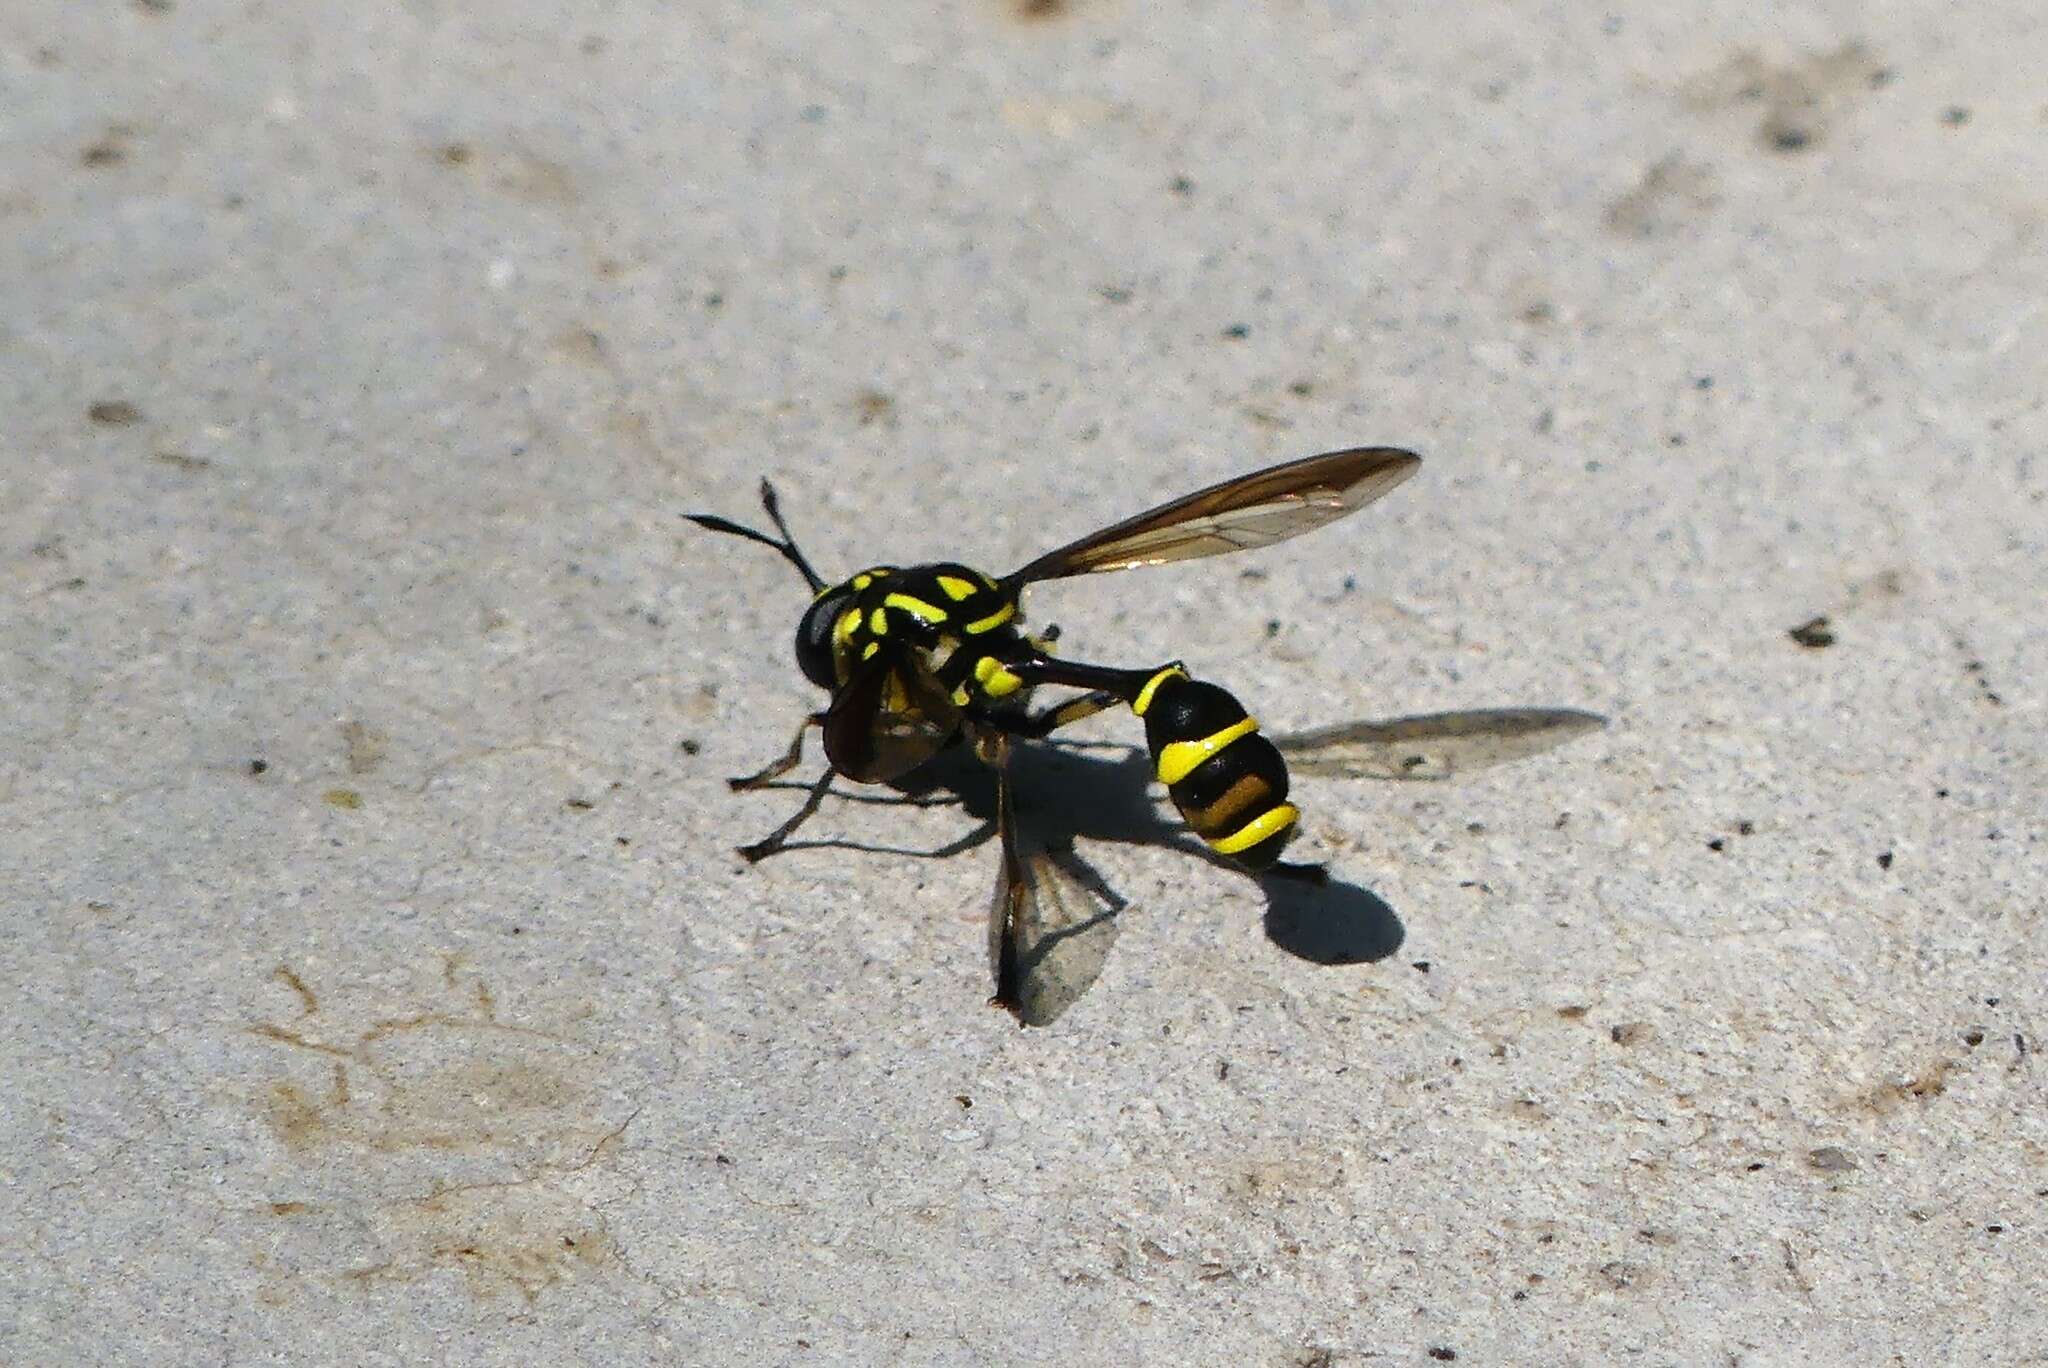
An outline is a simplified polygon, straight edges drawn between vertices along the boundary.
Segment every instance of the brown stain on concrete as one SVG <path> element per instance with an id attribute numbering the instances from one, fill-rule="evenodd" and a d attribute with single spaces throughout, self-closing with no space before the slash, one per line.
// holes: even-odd
<path id="1" fill-rule="evenodd" d="M 280 1304 L 291 1299 L 292 1277 L 316 1277 L 346 1289 L 460 1270 L 466 1288 L 481 1301 L 513 1295 L 529 1303 L 560 1284 L 591 1275 L 619 1258 L 613 1238 L 569 1177 L 604 1162 L 633 1117 L 606 1119 L 598 1049 L 562 1032 L 499 1019 L 498 994 L 455 955 L 443 955 L 431 989 L 399 1015 L 363 1012 L 363 993 L 317 992 L 305 973 L 281 963 L 268 976 L 295 996 L 300 1011 L 289 1025 L 260 1020 L 244 1027 L 248 1035 L 282 1050 L 276 1075 L 260 1082 L 252 1100 L 256 1117 L 316 1191 L 420 1188 L 416 1195 L 314 1202 L 287 1192 L 264 1204 L 257 1213 L 292 1225 L 311 1251 L 288 1276 L 265 1283 Z M 478 1161 L 499 1179 L 457 1182 L 478 1172 Z"/>
<path id="2" fill-rule="evenodd" d="M 352 776 L 368 774 L 380 765 L 389 752 L 389 737 L 360 720 L 353 719 L 342 724 L 341 731 L 347 769 Z"/>
<path id="3" fill-rule="evenodd" d="M 1719 202 L 1717 174 L 1710 167 L 1673 153 L 1646 168 L 1635 187 L 1611 202 L 1604 217 L 1608 229 L 1620 237 L 1646 240 L 1674 232 L 1690 221 L 1708 215 Z"/>
<path id="4" fill-rule="evenodd" d="M 1756 111 L 1752 137 L 1755 146 L 1774 155 L 1797 155 L 1821 146 L 1855 104 L 1886 84 L 1887 67 L 1862 40 L 1852 40 L 1829 52 L 1804 54 L 1784 62 L 1775 62 L 1753 49 L 1738 50 L 1717 67 L 1687 82 L 1683 98 L 1691 108 L 1705 113 L 1737 108 Z"/>
<path id="5" fill-rule="evenodd" d="M 428 161 L 451 174 L 474 176 L 477 183 L 517 201 L 559 209 L 579 204 L 581 197 L 574 174 L 567 164 L 515 147 L 484 147 L 467 140 L 458 139 L 437 143 L 424 149 Z"/>

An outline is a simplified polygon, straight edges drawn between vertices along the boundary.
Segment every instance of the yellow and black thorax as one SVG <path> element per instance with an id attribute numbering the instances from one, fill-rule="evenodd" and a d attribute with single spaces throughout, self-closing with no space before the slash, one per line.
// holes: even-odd
<path id="1" fill-rule="evenodd" d="M 862 661 L 890 651 L 914 651 L 957 706 L 1015 698 L 1026 686 L 1005 664 L 1043 651 L 1045 643 L 1024 637 L 1017 628 L 1022 619 L 1018 593 L 978 570 L 951 562 L 905 567 L 873 566 L 818 592 L 798 628 L 796 656 L 806 676 L 824 689 L 842 688 Z"/>

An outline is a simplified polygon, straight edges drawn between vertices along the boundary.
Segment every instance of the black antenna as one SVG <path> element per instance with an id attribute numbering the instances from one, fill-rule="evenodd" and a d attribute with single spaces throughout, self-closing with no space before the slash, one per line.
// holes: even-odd
<path id="1" fill-rule="evenodd" d="M 777 495 L 771 483 L 764 477 L 760 487 L 761 504 L 783 538 L 779 541 L 761 532 L 715 515 L 690 513 L 682 516 L 708 529 L 753 540 L 776 549 L 800 571 L 814 592 L 824 589 L 825 584 L 796 547 L 794 540 L 780 512 Z"/>

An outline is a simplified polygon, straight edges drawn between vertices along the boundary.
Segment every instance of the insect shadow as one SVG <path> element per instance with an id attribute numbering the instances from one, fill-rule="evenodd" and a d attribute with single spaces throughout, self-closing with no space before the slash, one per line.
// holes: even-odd
<path id="1" fill-rule="evenodd" d="M 1189 836 L 1184 825 L 1165 816 L 1149 792 L 1152 765 L 1142 749 L 1121 743 L 1053 740 L 1015 749 L 1009 770 L 1016 821 L 1073 878 L 1097 891 L 1098 913 L 1069 932 L 1087 934 L 1118 915 L 1127 904 L 1074 848 L 1075 840 L 1164 846 L 1242 873 L 1242 867 Z M 1508 708 L 1458 711 L 1347 723 L 1274 738 L 1291 767 L 1298 774 L 1435 782 L 1541 753 L 1607 724 L 1599 714 L 1560 708 Z M 1267 902 L 1263 928 L 1275 947 L 1299 958 L 1326 966 L 1372 962 L 1391 956 L 1403 942 L 1405 930 L 1393 908 L 1375 892 L 1315 867 L 1279 866 L 1257 878 Z M 957 806 L 978 821 L 974 829 L 933 849 L 913 849 L 834 838 L 791 842 L 783 849 L 832 848 L 944 859 L 984 844 L 998 833 L 998 778 L 964 747 L 955 747 L 889 784 L 894 794 L 834 792 L 843 801 L 891 806 Z M 1110 937 L 1103 935 L 1089 967 L 1096 971 Z M 804 789 L 801 783 L 777 783 L 766 787 Z"/>

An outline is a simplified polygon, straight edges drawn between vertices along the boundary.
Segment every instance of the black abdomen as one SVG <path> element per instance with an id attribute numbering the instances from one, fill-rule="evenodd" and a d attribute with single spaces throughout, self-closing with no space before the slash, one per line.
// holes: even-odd
<path id="1" fill-rule="evenodd" d="M 1289 777 L 1282 756 L 1235 697 L 1216 685 L 1192 679 L 1177 665 L 1159 671 L 1148 680 L 1131 705 L 1145 722 L 1148 742 L 1158 776 L 1184 819 L 1209 846 L 1256 871 L 1272 865 L 1296 830 L 1298 810 L 1286 800 Z"/>

